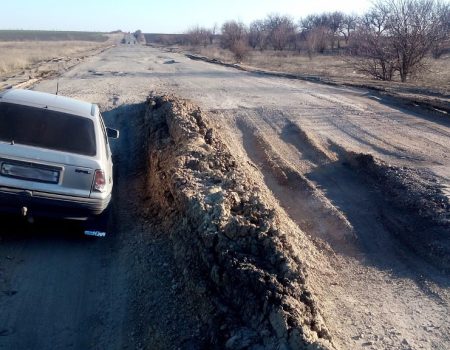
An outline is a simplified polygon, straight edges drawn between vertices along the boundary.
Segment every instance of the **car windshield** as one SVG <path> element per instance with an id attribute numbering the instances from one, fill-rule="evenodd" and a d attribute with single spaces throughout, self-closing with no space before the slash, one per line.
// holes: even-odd
<path id="1" fill-rule="evenodd" d="M 0 141 L 10 142 L 60 151 L 92 156 L 96 154 L 96 148 L 94 126 L 92 120 L 82 117 L 46 109 L 26 106 L 8 103 L 0 103 Z"/>

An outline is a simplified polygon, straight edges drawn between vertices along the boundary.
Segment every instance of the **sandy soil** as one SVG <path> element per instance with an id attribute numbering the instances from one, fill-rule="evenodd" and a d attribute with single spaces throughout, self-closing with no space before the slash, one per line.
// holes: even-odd
<path id="1" fill-rule="evenodd" d="M 215 128 L 224 141 L 250 174 L 269 190 L 274 206 L 285 212 L 314 243 L 320 252 L 319 263 L 308 266 L 309 280 L 336 348 L 350 349 L 448 349 L 450 344 L 449 299 L 449 277 L 438 264 L 404 244 L 392 227 L 395 205 L 387 205 L 384 193 L 363 173 L 348 166 L 346 156 L 352 152 L 370 154 L 390 165 L 424 172 L 450 197 L 450 121 L 417 108 L 406 110 L 397 106 L 393 100 L 373 95 L 370 91 L 327 86 L 258 75 L 187 59 L 181 55 L 164 53 L 154 48 L 124 45 L 88 59 L 60 77 L 60 94 L 97 102 L 103 111 L 124 111 L 121 117 L 111 112 L 111 123 L 119 123 L 125 130 L 118 152 L 122 162 L 133 164 L 137 146 L 131 126 L 127 130 L 128 107 L 144 101 L 149 91 L 170 92 L 193 100 L 209 113 Z M 183 303 L 183 295 L 175 299 L 158 289 L 148 288 L 146 298 L 152 300 L 152 292 L 167 309 L 156 305 L 147 311 L 131 313 L 126 305 L 137 303 L 137 311 L 143 304 L 138 296 L 130 297 L 122 293 L 136 288 L 133 276 L 148 286 L 169 286 L 177 271 L 171 268 L 170 241 L 164 236 L 149 230 L 134 213 L 140 197 L 129 193 L 128 180 L 136 173 L 119 170 L 118 190 L 122 197 L 118 204 L 118 228 L 112 239 L 118 246 L 115 259 L 109 256 L 108 243 L 94 242 L 92 250 L 79 248 L 87 243 L 75 244 L 64 236 L 31 234 L 31 239 L 22 240 L 11 234 L 0 246 L 2 265 L 2 290 L 9 291 L 0 297 L 2 307 L 0 344 L 7 348 L 19 341 L 27 341 L 37 334 L 41 342 L 47 342 L 50 335 L 58 334 L 61 342 L 71 339 L 74 348 L 83 348 L 83 339 L 76 327 L 92 316 L 99 330 L 123 329 L 114 333 L 113 347 L 122 348 L 121 334 L 135 325 L 126 321 L 128 317 L 144 317 L 144 330 L 138 333 L 138 341 L 146 341 L 146 348 L 178 348 L 183 341 L 169 330 L 181 327 L 187 338 L 202 339 L 188 330 L 200 328 L 194 311 Z M 70 309 L 65 298 L 55 299 L 52 295 L 56 291 L 72 290 L 76 280 L 68 280 L 64 264 L 69 264 L 86 282 L 73 291 L 78 303 Z M 51 319 L 72 332 L 69 336 L 59 329 L 43 326 L 40 332 L 32 333 L 33 319 L 48 309 L 53 311 Z M 105 316 L 96 322 L 93 294 L 107 304 L 100 310 L 115 309 L 114 318 Z M 51 80 L 40 83 L 37 90 L 53 92 L 57 81 Z M 62 313 L 55 314 L 55 309 L 75 313 L 78 318 L 63 322 Z M 26 317 L 29 321 L 23 333 L 14 332 Z M 175 318 L 175 310 L 185 310 L 186 317 Z M 142 250 L 145 245 L 155 254 L 151 258 Z M 88 274 L 80 272 L 78 264 L 85 264 Z M 159 270 L 153 262 L 168 261 Z M 151 273 L 141 275 L 150 261 Z M 84 286 L 90 284 L 93 292 L 88 295 Z M 97 285 L 101 273 L 104 285 Z M 158 322 L 162 314 L 167 322 Z M 61 305 L 54 305 L 55 300 L 60 300 Z M 17 260 L 7 258 L 21 255 Z M 68 281 L 61 285 L 54 281 Z"/>

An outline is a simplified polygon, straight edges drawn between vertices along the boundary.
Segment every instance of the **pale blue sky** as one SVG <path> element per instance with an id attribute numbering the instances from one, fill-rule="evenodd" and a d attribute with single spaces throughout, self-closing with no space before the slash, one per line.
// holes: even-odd
<path id="1" fill-rule="evenodd" d="M 188 1 L 172 0 L 89 0 L 0 0 L 1 7 L 0 18 L 0 29 L 34 29 L 108 31 L 119 29 L 126 31 L 133 31 L 139 28 L 145 32 L 173 33 L 182 32 L 195 25 L 211 26 L 215 23 L 221 24 L 225 21 L 231 19 L 238 19 L 248 24 L 253 20 L 265 17 L 269 13 L 288 14 L 296 20 L 308 14 L 329 11 L 340 10 L 344 12 L 350 12 L 361 13 L 371 6 L 371 0 L 231 0 L 192 0 Z"/>

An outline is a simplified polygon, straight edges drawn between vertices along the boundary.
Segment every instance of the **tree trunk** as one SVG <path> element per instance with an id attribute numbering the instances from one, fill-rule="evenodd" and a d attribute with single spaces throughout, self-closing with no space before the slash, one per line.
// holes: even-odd
<path id="1" fill-rule="evenodd" d="M 401 66 L 400 71 L 401 82 L 406 82 L 406 81 L 408 74 L 409 69 L 408 68 L 406 60 L 408 60 L 407 59 L 404 55 L 402 58 L 402 62 Z"/>

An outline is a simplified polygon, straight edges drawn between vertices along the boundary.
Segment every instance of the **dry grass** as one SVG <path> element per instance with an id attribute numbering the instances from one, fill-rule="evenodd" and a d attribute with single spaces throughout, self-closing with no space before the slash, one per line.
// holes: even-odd
<path id="1" fill-rule="evenodd" d="M 189 51 L 211 58 L 213 58 L 221 60 L 227 62 L 235 62 L 234 55 L 228 50 L 226 50 L 216 46 L 210 46 L 206 47 L 191 47 Z"/>
<path id="2" fill-rule="evenodd" d="M 0 75 L 5 76 L 43 61 L 58 57 L 65 57 L 69 56 L 74 57 L 82 56 L 90 51 L 100 47 L 110 45 L 121 38 L 123 34 L 108 35 L 108 40 L 103 42 L 87 41 L 83 40 L 77 41 L 73 40 L 57 41 L 8 41 L 0 42 Z"/>
<path id="3" fill-rule="evenodd" d="M 399 81 L 387 82 L 378 81 L 364 75 L 356 71 L 352 66 L 348 59 L 342 56 L 322 55 L 317 55 L 310 58 L 306 55 L 291 52 L 257 51 L 252 51 L 243 61 L 241 64 L 265 70 L 297 74 L 307 76 L 315 76 L 329 79 L 338 82 L 378 86 L 390 89 L 398 89 L 402 90 L 413 89 L 417 89 L 422 93 L 426 90 L 431 93 L 435 93 L 447 95 L 450 94 L 450 55 L 446 55 L 439 59 L 426 59 L 426 68 L 419 74 L 415 76 L 407 83 L 400 83 Z M 197 48 L 192 51 L 204 56 L 221 60 L 230 63 L 234 63 L 235 61 L 231 52 L 217 47 L 209 47 L 205 48 Z"/>
<path id="4" fill-rule="evenodd" d="M 0 42 L 0 73 L 4 74 L 7 73 L 25 68 L 30 65 L 56 57 L 76 55 L 95 48 L 99 46 L 98 43 L 71 41 L 66 42 Z"/>
<path id="5" fill-rule="evenodd" d="M 349 77 L 361 77 L 362 75 L 357 73 L 351 66 L 349 63 L 339 56 L 329 56 L 321 55 L 313 56 L 311 59 L 307 56 L 285 52 L 254 52 L 253 55 L 245 62 L 250 65 L 267 70 L 281 71 L 289 73 L 329 77 L 340 77 L 344 76 Z"/>
<path id="6" fill-rule="evenodd" d="M 16 41 L 81 41 L 100 42 L 104 42 L 108 40 L 109 36 L 105 33 L 93 32 L 71 31 L 56 31 L 34 30 L 0 30 L 0 41 L 5 41 L 9 42 Z"/>

